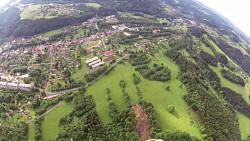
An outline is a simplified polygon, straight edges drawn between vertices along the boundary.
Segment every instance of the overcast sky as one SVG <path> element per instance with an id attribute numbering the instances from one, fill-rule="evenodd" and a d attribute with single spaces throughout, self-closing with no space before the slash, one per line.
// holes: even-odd
<path id="1" fill-rule="evenodd" d="M 244 32 L 249 36 L 250 36 L 250 0 L 197 0 L 199 1 L 211 8 L 215 10 L 227 18 L 231 21 Z"/>
<path id="2" fill-rule="evenodd" d="M 0 7 L 4 6 L 6 3 L 9 3 L 7 2 L 11 0 L 0 0 Z"/>

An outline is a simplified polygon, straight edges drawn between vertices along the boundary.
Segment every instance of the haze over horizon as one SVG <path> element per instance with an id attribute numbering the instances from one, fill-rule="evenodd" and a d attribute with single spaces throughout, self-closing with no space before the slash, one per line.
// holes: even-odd
<path id="1" fill-rule="evenodd" d="M 199 1 L 205 5 L 213 9 L 225 17 L 229 20 L 235 25 L 239 28 L 246 34 L 249 36 L 250 36 L 250 19 L 249 21 L 250 15 L 250 1 L 246 0 L 196 0 Z"/>
<path id="2" fill-rule="evenodd" d="M 245 33 L 249 36 L 250 36 L 250 20 L 247 19 L 250 18 L 250 1 L 246 0 L 206 0 L 196 0 L 199 1 L 205 5 L 215 10 L 228 19 Z M 8 3 L 11 0 L 0 0 L 0 7 L 1 7 Z"/>

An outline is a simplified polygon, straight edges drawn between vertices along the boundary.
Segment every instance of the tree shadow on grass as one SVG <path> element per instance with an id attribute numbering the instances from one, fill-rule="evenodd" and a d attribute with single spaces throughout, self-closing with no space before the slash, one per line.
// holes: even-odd
<path id="1" fill-rule="evenodd" d="M 178 120 L 180 118 L 179 114 L 175 111 L 174 110 L 171 114 L 177 118 Z"/>

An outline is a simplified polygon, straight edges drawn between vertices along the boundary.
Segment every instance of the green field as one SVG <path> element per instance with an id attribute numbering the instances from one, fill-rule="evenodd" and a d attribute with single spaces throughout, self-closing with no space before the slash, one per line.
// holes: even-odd
<path id="1" fill-rule="evenodd" d="M 134 104 L 138 102 L 139 98 L 136 91 L 135 86 L 132 81 L 132 74 L 135 73 L 141 77 L 142 82 L 138 85 L 142 92 L 142 97 L 147 101 L 152 103 L 155 107 L 156 112 L 158 121 L 160 126 L 163 130 L 175 130 L 179 129 L 187 132 L 194 136 L 199 137 L 201 136 L 196 123 L 194 119 L 193 115 L 186 104 L 183 99 L 183 95 L 187 93 L 185 87 L 180 88 L 181 82 L 178 80 L 176 78 L 178 72 L 178 68 L 176 64 L 161 54 L 156 54 L 156 57 L 153 63 L 163 64 L 169 67 L 170 71 L 171 69 L 172 80 L 166 83 L 146 80 L 138 73 L 134 71 L 134 67 L 132 67 L 127 61 L 123 64 L 118 65 L 110 74 L 102 78 L 97 82 L 87 89 L 86 94 L 93 95 L 96 102 L 96 108 L 101 121 L 104 125 L 112 121 L 108 114 L 108 104 L 105 93 L 105 88 L 110 88 L 111 94 L 112 99 L 119 110 L 125 109 L 125 104 L 122 92 L 119 86 L 119 81 L 123 79 L 126 83 L 126 91 L 128 92 L 131 99 L 131 103 Z M 175 114 L 170 114 L 167 110 L 168 105 L 174 105 L 176 110 Z M 166 91 L 165 89 L 167 85 L 171 86 L 170 91 Z"/>
<path id="2" fill-rule="evenodd" d="M 51 31 L 50 31 L 43 34 L 45 36 L 50 37 L 61 33 L 62 31 L 59 29 Z"/>
<path id="3" fill-rule="evenodd" d="M 98 9 L 102 6 L 100 4 L 96 3 L 86 3 L 86 6 L 91 7 L 93 7 Z"/>
<path id="4" fill-rule="evenodd" d="M 201 48 L 206 52 L 213 56 L 215 56 L 212 50 L 204 44 L 202 42 L 202 44 Z"/>
<path id="5" fill-rule="evenodd" d="M 243 139 L 247 139 L 247 138 L 250 134 L 250 118 L 248 118 L 244 115 L 238 112 L 237 116 L 238 116 L 239 123 L 241 134 L 241 138 Z"/>
<path id="6" fill-rule="evenodd" d="M 34 140 L 35 132 L 34 128 L 33 127 L 33 122 L 32 122 L 28 124 L 28 129 L 29 127 L 28 132 L 28 141 L 33 141 Z"/>
<path id="7" fill-rule="evenodd" d="M 69 113 L 73 110 L 73 104 L 72 102 L 68 103 L 64 102 L 64 103 L 55 109 L 47 115 L 45 116 L 43 121 L 42 124 L 42 138 L 45 139 L 55 139 L 60 130 L 59 125 L 59 119 Z"/>

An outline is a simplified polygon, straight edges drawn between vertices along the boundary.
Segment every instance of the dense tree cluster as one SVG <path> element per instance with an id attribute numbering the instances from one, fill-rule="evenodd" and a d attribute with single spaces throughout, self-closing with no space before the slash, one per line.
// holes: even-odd
<path id="1" fill-rule="evenodd" d="M 87 82 L 90 82 L 94 80 L 104 73 L 106 70 L 107 72 L 108 66 L 105 66 L 99 69 L 93 73 L 89 74 L 85 74 L 85 76 L 84 76 Z"/>
<path id="2" fill-rule="evenodd" d="M 171 72 L 168 68 L 168 67 L 162 65 L 154 64 L 152 69 L 150 69 L 148 65 L 143 65 L 136 68 L 135 69 L 135 70 L 140 72 L 143 77 L 150 80 L 161 81 L 165 82 L 171 79 Z"/>
<path id="3" fill-rule="evenodd" d="M 250 118 L 250 105 L 248 105 L 248 103 L 244 100 L 242 96 L 234 91 L 228 88 L 222 87 L 224 88 L 221 88 L 220 94 L 223 95 L 223 96 L 225 99 L 227 101 L 238 111 L 242 113 L 248 117 Z"/>
<path id="4" fill-rule="evenodd" d="M 138 76 L 134 73 L 132 76 L 133 77 L 133 81 L 135 85 L 139 84 L 141 81 L 140 77 Z"/>
<path id="5" fill-rule="evenodd" d="M 27 140 L 28 126 L 26 123 L 22 122 L 19 123 L 13 126 L 11 126 L 7 127 L 9 126 L 4 127 L 6 126 L 0 126 L 0 140 L 3 141 L 10 141 L 14 140 L 16 141 Z"/>
<path id="6" fill-rule="evenodd" d="M 188 90 L 188 95 L 185 96 L 185 101 L 187 102 L 197 115 L 200 126 L 204 126 L 206 128 L 204 132 L 204 139 L 209 140 L 228 140 L 232 141 L 236 140 L 240 140 L 240 134 L 239 127 L 236 121 L 236 115 L 234 111 L 229 107 L 225 105 L 209 90 L 205 81 L 201 76 L 203 70 L 200 70 L 198 66 L 189 61 L 182 55 L 176 51 L 172 50 L 166 53 L 166 55 L 176 62 L 179 66 L 180 70 L 180 80 L 187 86 Z M 205 71 L 210 72 L 210 69 Z M 227 132 L 224 130 L 227 129 Z"/>
<path id="7" fill-rule="evenodd" d="M 168 131 L 163 131 L 159 133 L 156 134 L 157 138 L 162 139 L 165 141 L 171 140 L 172 139 L 176 139 L 188 141 L 192 141 L 196 140 L 194 136 L 193 138 L 189 133 L 178 130 L 174 131 L 170 131 L 166 130 Z"/>
<path id="8" fill-rule="evenodd" d="M 33 124 L 35 132 L 34 139 L 36 140 L 40 140 L 42 137 L 42 129 L 41 125 L 43 120 L 45 120 L 42 118 L 44 117 L 35 119 Z"/>
<path id="9" fill-rule="evenodd" d="M 139 103 L 143 108 L 147 115 L 148 120 L 150 124 L 150 134 L 152 137 L 156 137 L 154 136 L 161 131 L 160 127 L 159 126 L 156 118 L 156 114 L 154 109 L 154 105 L 153 107 L 152 103 L 149 103 L 143 100 L 142 99 Z"/>
<path id="10" fill-rule="evenodd" d="M 75 111 L 75 115 L 78 117 L 80 117 L 90 111 L 95 107 L 95 103 L 93 98 L 91 97 L 93 96 L 84 96 L 81 95 L 74 97 L 73 102 Z"/>
<path id="11" fill-rule="evenodd" d="M 213 66 L 217 67 L 218 62 L 216 58 L 213 57 L 213 56 L 206 52 L 201 50 L 200 53 L 200 57 L 207 63 Z"/>
<path id="12" fill-rule="evenodd" d="M 129 56 L 129 60 L 132 66 L 141 65 L 150 63 L 150 60 L 147 54 L 140 52 L 139 52 L 135 51 L 137 52 L 131 51 Z"/>
<path id="13" fill-rule="evenodd" d="M 239 76 L 235 74 L 229 70 L 223 69 L 220 70 L 220 71 L 223 77 L 236 84 L 238 84 L 242 86 L 245 86 L 245 83 L 243 79 Z"/>

